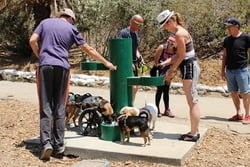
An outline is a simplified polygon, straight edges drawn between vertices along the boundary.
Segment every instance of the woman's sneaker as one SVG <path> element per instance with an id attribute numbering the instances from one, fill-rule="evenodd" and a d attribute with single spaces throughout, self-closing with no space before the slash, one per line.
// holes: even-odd
<path id="1" fill-rule="evenodd" d="M 245 117 L 242 121 L 243 124 L 250 124 L 250 116 L 245 116 Z"/>
<path id="2" fill-rule="evenodd" d="M 169 118 L 174 118 L 175 117 L 174 114 L 169 110 L 171 109 L 167 109 L 167 111 L 166 109 L 163 115 L 166 116 L 171 117 Z"/>

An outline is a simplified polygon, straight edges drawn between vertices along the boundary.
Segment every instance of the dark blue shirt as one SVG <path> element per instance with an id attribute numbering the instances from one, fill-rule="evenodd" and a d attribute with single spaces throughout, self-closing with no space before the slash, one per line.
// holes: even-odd
<path id="1" fill-rule="evenodd" d="M 138 32 L 131 32 L 129 27 L 122 29 L 119 34 L 118 37 L 119 38 L 131 38 L 132 40 L 132 57 L 133 63 L 136 63 L 138 59 L 137 56 L 136 57 L 139 41 L 139 37 Z"/>

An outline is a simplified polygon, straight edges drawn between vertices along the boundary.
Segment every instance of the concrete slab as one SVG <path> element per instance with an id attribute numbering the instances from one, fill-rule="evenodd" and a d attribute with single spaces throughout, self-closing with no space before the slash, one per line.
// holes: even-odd
<path id="1" fill-rule="evenodd" d="M 153 162 L 163 163 L 171 165 L 181 165 L 182 162 L 188 154 L 194 148 L 197 143 L 193 142 L 179 141 L 178 138 L 181 134 L 188 132 L 189 128 L 187 125 L 178 123 L 171 123 L 166 121 L 162 119 L 158 119 L 156 125 L 157 126 L 155 131 L 153 131 L 153 138 L 151 141 L 151 145 L 147 145 L 146 147 L 143 147 L 143 139 L 140 137 L 131 137 L 130 143 L 121 144 L 120 141 L 106 141 L 96 137 L 83 136 L 79 134 L 78 128 L 73 128 L 65 132 L 66 146 L 65 154 L 70 154 L 82 157 L 85 159 L 105 159 L 114 161 L 139 160 Z M 207 129 L 208 128 L 202 127 L 200 130 L 201 136 L 201 141 Z M 39 144 L 39 138 L 26 141 L 28 143 Z"/>

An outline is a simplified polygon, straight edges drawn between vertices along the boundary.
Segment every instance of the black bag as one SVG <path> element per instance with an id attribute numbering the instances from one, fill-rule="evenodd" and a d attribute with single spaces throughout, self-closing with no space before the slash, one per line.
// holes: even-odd
<path id="1" fill-rule="evenodd" d="M 158 76 L 160 72 L 160 68 L 156 66 L 153 66 L 150 70 L 150 75 L 151 77 Z"/>

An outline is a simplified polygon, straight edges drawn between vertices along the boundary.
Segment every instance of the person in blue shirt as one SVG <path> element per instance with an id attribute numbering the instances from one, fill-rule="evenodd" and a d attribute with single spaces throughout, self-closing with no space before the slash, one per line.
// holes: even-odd
<path id="1" fill-rule="evenodd" d="M 138 66 L 139 66 L 144 63 L 142 56 L 139 51 L 138 48 L 139 44 L 139 40 L 140 40 L 138 32 L 144 24 L 144 22 L 143 18 L 139 15 L 133 15 L 130 21 L 130 25 L 127 27 L 121 30 L 118 35 L 118 38 L 131 38 L 132 40 L 132 59 L 133 71 L 135 76 L 138 76 L 138 70 L 137 72 Z"/>
<path id="2" fill-rule="evenodd" d="M 118 38 L 131 38 L 132 42 L 132 67 L 134 75 L 134 76 L 138 76 L 138 69 L 143 63 L 144 65 L 144 61 L 138 49 L 139 43 L 139 36 L 138 32 L 144 24 L 144 20 L 141 15 L 136 14 L 131 17 L 130 24 L 129 26 L 121 30 L 118 35 Z M 136 92 L 137 92 L 137 86 L 134 86 L 133 89 L 133 100 L 134 100 Z"/>

